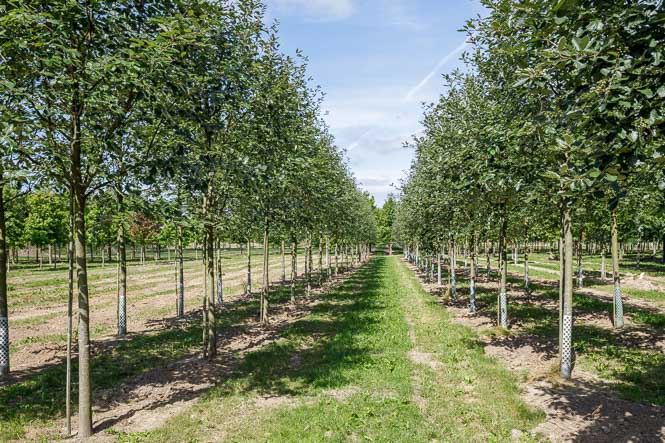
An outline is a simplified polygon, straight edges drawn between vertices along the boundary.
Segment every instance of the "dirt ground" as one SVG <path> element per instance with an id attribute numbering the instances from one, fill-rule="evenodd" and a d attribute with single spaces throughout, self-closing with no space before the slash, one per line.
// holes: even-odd
<path id="1" fill-rule="evenodd" d="M 242 360 L 245 355 L 279 339 L 284 328 L 305 316 L 320 302 L 320 294 L 327 292 L 347 279 L 356 271 L 357 267 L 345 274 L 341 274 L 312 291 L 312 295 L 306 298 L 299 298 L 296 304 L 272 304 L 271 309 L 270 324 L 264 327 L 252 316 L 219 332 L 218 358 L 212 362 L 202 359 L 198 348 L 192 349 L 187 357 L 160 367 L 156 367 L 111 389 L 95 392 L 93 411 L 95 434 L 89 441 L 117 441 L 117 436 L 103 431 L 111 429 L 116 432 L 143 432 L 155 429 L 193 405 L 205 392 L 225 378 Z M 28 439 L 41 440 L 64 428 L 64 420 L 54 429 L 31 428 L 28 432 Z M 227 301 L 231 304 L 242 296 L 228 296 Z M 76 432 L 77 419 L 75 415 L 72 419 L 73 432 Z M 164 322 L 158 328 L 174 327 Z M 196 309 L 189 313 L 197 316 Z M 281 268 L 277 267 L 277 273 L 281 274 Z M 266 399 L 267 405 L 271 399 Z M 237 273 L 243 274 L 244 270 Z"/>
<path id="2" fill-rule="evenodd" d="M 480 335 L 486 354 L 497 359 L 508 368 L 518 374 L 521 380 L 522 396 L 526 403 L 543 411 L 546 415 L 545 421 L 533 430 L 532 434 L 541 434 L 553 442 L 665 442 L 665 407 L 619 399 L 611 383 L 579 368 L 575 368 L 574 379 L 566 381 L 558 376 L 557 344 L 541 337 L 525 334 L 519 323 L 513 323 L 509 335 Z M 440 303 L 453 315 L 456 322 L 481 331 L 495 326 L 497 319 L 477 314 L 469 314 L 468 310 L 462 303 L 453 305 L 440 298 L 441 290 L 434 285 L 425 282 L 424 275 L 417 273 L 424 288 L 438 298 Z M 665 350 L 665 343 L 660 330 L 650 334 L 636 336 L 645 347 L 652 347 Z M 583 321 L 610 329 L 612 325 L 609 319 L 602 315 L 586 314 Z M 627 299 L 626 306 L 647 307 L 660 311 L 661 307 L 644 301 Z M 531 302 L 524 293 L 517 299 L 511 289 L 511 302 Z M 604 299 L 607 294 L 596 290 L 585 290 L 584 293 Z M 496 283 L 481 281 L 476 285 L 497 289 Z M 629 340 L 631 336 L 631 323 L 629 318 L 624 333 Z M 539 300 L 542 305 L 551 302 Z M 416 272 L 415 266 L 408 265 Z"/>

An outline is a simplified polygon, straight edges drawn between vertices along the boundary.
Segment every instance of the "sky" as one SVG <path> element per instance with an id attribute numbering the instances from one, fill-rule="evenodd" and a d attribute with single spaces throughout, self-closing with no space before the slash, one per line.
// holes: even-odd
<path id="1" fill-rule="evenodd" d="M 412 149 L 403 147 L 420 130 L 424 104 L 435 101 L 443 90 L 442 74 L 463 66 L 459 59 L 466 46 L 464 33 L 458 31 L 468 20 L 483 12 L 478 0 L 267 0 L 267 20 L 279 21 L 279 32 L 283 51 L 291 55 L 299 48 L 309 59 L 309 72 L 313 79 L 313 85 L 320 85 L 325 95 L 323 105 L 324 117 L 339 147 L 347 150 L 349 164 L 361 187 L 371 193 L 380 207 L 389 193 L 395 193 L 413 157 Z"/>

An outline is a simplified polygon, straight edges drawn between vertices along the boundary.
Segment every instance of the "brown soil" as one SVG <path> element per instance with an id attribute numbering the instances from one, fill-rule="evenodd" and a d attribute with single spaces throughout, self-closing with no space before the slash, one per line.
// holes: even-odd
<path id="1" fill-rule="evenodd" d="M 10 313 L 10 321 L 21 319 L 35 319 L 28 324 L 21 323 L 10 326 L 10 343 L 18 347 L 10 354 L 12 371 L 10 377 L 2 381 L 2 385 L 11 384 L 25 380 L 33 376 L 41 370 L 62 362 L 65 358 L 66 348 L 64 337 L 66 330 L 66 307 L 57 305 L 46 308 L 42 306 L 30 309 L 23 307 L 16 313 Z M 128 287 L 128 332 L 133 333 L 143 333 L 155 330 L 163 326 L 160 320 L 164 317 L 155 314 L 172 306 L 175 313 L 174 275 L 172 265 L 153 266 L 146 265 L 145 268 L 136 266 L 130 268 Z M 117 319 L 116 306 L 116 287 L 98 287 L 99 281 L 92 283 L 91 322 L 91 330 L 94 343 L 115 340 L 115 331 Z M 200 269 L 196 271 L 190 269 L 190 273 L 185 276 L 185 300 L 186 314 L 198 310 L 203 286 L 203 275 Z M 225 290 L 241 287 L 246 278 L 246 270 L 239 265 L 234 265 L 223 275 Z M 281 258 L 272 256 L 270 265 L 271 281 L 277 281 L 281 276 Z M 258 265 L 253 268 L 254 290 L 259 290 L 262 267 Z M 304 257 L 300 257 L 299 270 L 304 269 Z M 225 300 L 231 302 L 239 296 L 225 296 Z M 76 330 L 76 316 L 73 320 L 73 329 Z M 115 282 L 115 276 L 111 281 Z"/>

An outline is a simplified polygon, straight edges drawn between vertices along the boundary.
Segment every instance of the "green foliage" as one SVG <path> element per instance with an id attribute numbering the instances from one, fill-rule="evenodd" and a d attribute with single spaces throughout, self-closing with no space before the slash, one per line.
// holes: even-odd
<path id="1" fill-rule="evenodd" d="M 27 196 L 27 216 L 25 219 L 23 229 L 23 240 L 27 243 L 38 246 L 64 244 L 67 242 L 69 229 L 68 216 L 68 203 L 63 197 L 49 191 L 38 191 Z"/>

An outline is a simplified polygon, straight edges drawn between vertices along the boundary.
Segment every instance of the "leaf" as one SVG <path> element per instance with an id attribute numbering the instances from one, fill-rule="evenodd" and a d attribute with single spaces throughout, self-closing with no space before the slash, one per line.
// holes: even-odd
<path id="1" fill-rule="evenodd" d="M 649 88 L 643 88 L 645 89 L 640 89 L 639 92 L 646 96 L 648 98 L 652 98 L 654 94 L 653 95 L 653 91 Z"/>

